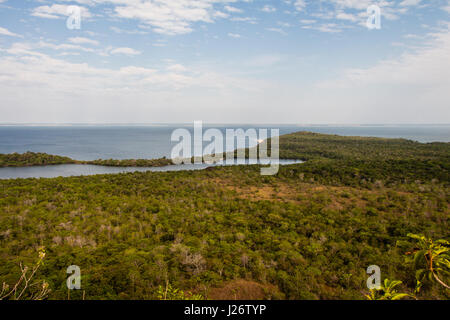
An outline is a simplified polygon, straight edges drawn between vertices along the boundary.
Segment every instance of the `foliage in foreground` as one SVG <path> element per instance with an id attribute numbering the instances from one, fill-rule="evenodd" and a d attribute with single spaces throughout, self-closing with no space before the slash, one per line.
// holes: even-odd
<path id="1" fill-rule="evenodd" d="M 1 291 L 0 292 L 0 300 L 42 300 L 46 298 L 50 292 L 49 285 L 46 281 L 35 281 L 35 275 L 39 268 L 43 265 L 43 261 L 45 257 L 46 253 L 44 248 L 39 248 L 39 259 L 31 269 L 27 266 L 23 266 L 20 262 L 21 275 L 19 279 L 14 285 L 10 285 L 4 282 L 3 282 Z"/>
<path id="2" fill-rule="evenodd" d="M 414 244 L 412 251 L 408 252 L 410 258 L 406 260 L 413 264 L 418 285 L 422 285 L 426 281 L 436 281 L 445 288 L 450 289 L 450 287 L 446 282 L 450 275 L 450 242 L 442 239 L 434 241 L 422 235 L 408 234 L 408 237 L 414 240 L 413 244 Z M 397 245 L 407 245 L 411 242 L 405 241 L 399 241 Z"/>
<path id="3" fill-rule="evenodd" d="M 402 281 L 385 279 L 383 285 L 378 289 L 374 289 L 370 290 L 370 294 L 366 296 L 368 300 L 400 300 L 411 296 L 410 294 L 402 293 L 397 292 L 396 287 L 402 284 Z"/>

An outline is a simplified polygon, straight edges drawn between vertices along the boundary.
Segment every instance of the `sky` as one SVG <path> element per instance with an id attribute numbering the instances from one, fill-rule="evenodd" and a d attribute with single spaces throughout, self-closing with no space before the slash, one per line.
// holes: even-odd
<path id="1" fill-rule="evenodd" d="M 450 124 L 450 0 L 185 0 L 0 0 L 0 123 L 190 123 L 196 120 L 210 123 L 355 124 Z M 371 4 L 380 7 L 380 28 L 367 28 L 368 8 Z"/>

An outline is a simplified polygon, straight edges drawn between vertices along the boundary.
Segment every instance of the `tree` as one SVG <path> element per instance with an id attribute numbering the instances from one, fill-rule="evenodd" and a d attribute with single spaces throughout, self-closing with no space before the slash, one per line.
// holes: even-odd
<path id="1" fill-rule="evenodd" d="M 413 297 L 412 295 L 404 293 L 399 293 L 395 290 L 395 286 L 396 287 L 402 283 L 402 281 L 385 279 L 383 285 L 378 289 L 374 289 L 370 290 L 370 294 L 366 296 L 368 300 L 399 300 L 408 297 Z"/>
<path id="2" fill-rule="evenodd" d="M 407 252 L 407 255 L 412 257 L 408 260 L 413 263 L 416 274 L 416 279 L 420 285 L 426 279 L 433 281 L 433 279 L 446 288 L 450 290 L 450 286 L 443 281 L 442 278 L 448 276 L 450 273 L 450 242 L 446 240 L 437 240 L 435 241 L 422 235 L 408 234 L 408 237 L 415 240 L 413 243 L 414 247 L 413 251 Z M 403 245 L 406 243 L 399 241 L 398 245 Z"/>

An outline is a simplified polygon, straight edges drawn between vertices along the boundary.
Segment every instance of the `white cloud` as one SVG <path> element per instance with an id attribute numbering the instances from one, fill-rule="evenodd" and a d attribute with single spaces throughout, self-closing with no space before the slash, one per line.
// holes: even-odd
<path id="1" fill-rule="evenodd" d="M 232 13 L 241 13 L 244 11 L 240 9 L 235 7 L 229 6 L 228 5 L 224 7 L 225 10 Z"/>
<path id="2" fill-rule="evenodd" d="M 252 17 L 234 17 L 230 18 L 231 21 L 242 22 L 246 22 L 252 24 L 257 24 L 257 19 Z"/>
<path id="3" fill-rule="evenodd" d="M 174 64 L 169 66 L 168 65 L 167 70 L 178 73 L 186 72 L 187 70 L 187 68 L 180 64 Z"/>
<path id="4" fill-rule="evenodd" d="M 283 35 L 287 35 L 287 34 L 283 29 L 279 28 L 275 28 L 271 27 L 273 28 L 266 28 L 267 31 L 275 32 Z"/>
<path id="5" fill-rule="evenodd" d="M 355 22 L 361 19 L 358 18 L 358 17 L 353 14 L 342 12 L 340 12 L 336 14 L 336 18 L 340 20 L 346 20 L 350 21 Z"/>
<path id="6" fill-rule="evenodd" d="M 232 33 L 228 33 L 228 36 L 232 38 L 237 38 L 235 39 L 240 38 L 241 38 L 241 35 L 240 34 Z"/>
<path id="7" fill-rule="evenodd" d="M 317 21 L 316 20 L 310 19 L 303 19 L 299 21 L 303 24 L 313 24 Z"/>
<path id="8" fill-rule="evenodd" d="M 141 1 L 136 0 L 132 1 L 118 0 L 104 0 L 104 2 L 110 2 L 115 4 L 114 13 L 116 17 L 127 19 L 135 19 L 152 27 L 154 32 L 171 35 L 184 34 L 189 33 L 193 31 L 193 24 L 201 22 L 206 23 L 212 23 L 217 18 L 225 18 L 229 16 L 215 9 L 219 3 L 235 2 L 230 0 L 175 0 L 165 1 L 161 0 Z M 229 10 L 235 11 L 238 8 L 228 7 Z"/>
<path id="9" fill-rule="evenodd" d="M 64 17 L 71 15 L 71 11 L 69 10 L 70 6 L 68 5 L 54 4 L 50 6 L 41 6 L 33 9 L 31 15 L 42 18 L 52 19 L 56 19 Z M 83 7 L 79 7 L 81 12 L 81 16 L 84 18 L 91 18 L 92 16 L 88 9 Z"/>
<path id="10" fill-rule="evenodd" d="M 401 57 L 382 61 L 372 67 L 367 68 L 349 69 L 343 72 L 340 78 L 321 82 L 316 86 L 317 93 L 321 92 L 322 96 L 326 96 L 329 104 L 335 106 L 342 111 L 342 116 L 352 118 L 358 117 L 365 117 L 365 121 L 374 123 L 378 121 L 395 123 L 412 122 L 418 123 L 448 121 L 450 117 L 450 109 L 448 105 L 450 98 L 450 28 L 447 28 L 436 33 L 432 33 L 426 37 L 430 40 L 422 47 L 412 52 L 406 52 Z M 325 102 L 322 98 L 318 103 L 318 97 L 313 97 L 313 101 L 325 108 Z M 358 120 L 362 123 L 362 118 Z"/>
<path id="11" fill-rule="evenodd" d="M 224 18 L 224 19 L 229 17 L 230 15 L 226 13 L 220 11 L 216 11 L 213 13 L 213 17 L 216 18 Z"/>
<path id="12" fill-rule="evenodd" d="M 261 8 L 261 11 L 268 13 L 271 13 L 276 11 L 278 10 L 274 7 L 270 5 L 265 5 L 265 6 Z"/>
<path id="13" fill-rule="evenodd" d="M 383 7 L 389 4 L 389 2 L 387 1 L 381 0 L 377 1 L 367 0 L 325 0 L 333 4 L 339 8 L 343 8 L 361 10 L 366 10 L 369 6 L 374 4 Z"/>
<path id="14" fill-rule="evenodd" d="M 338 33 L 342 32 L 340 26 L 334 23 L 326 23 L 324 24 L 313 24 L 308 24 L 301 27 L 301 28 L 306 29 L 316 30 L 321 32 L 328 33 Z"/>
<path id="15" fill-rule="evenodd" d="M 422 0 L 405 0 L 400 3 L 400 6 L 415 6 L 421 3 Z"/>
<path id="16" fill-rule="evenodd" d="M 367 10 L 369 6 L 376 5 L 380 7 L 381 11 L 382 19 L 391 20 L 397 20 L 402 15 L 406 14 L 411 8 L 424 6 L 422 4 L 422 0 L 403 0 L 399 1 L 389 0 L 322 0 L 322 2 L 326 2 L 330 6 L 324 6 L 319 10 L 311 11 L 309 16 L 323 20 L 323 22 L 335 19 L 341 21 L 339 27 L 349 26 L 348 22 L 355 25 L 366 27 L 366 22 L 368 15 Z M 337 29 L 325 22 L 320 29 L 325 32 L 339 32 Z M 306 1 L 304 1 L 304 6 L 300 7 L 302 8 L 306 7 Z M 313 27 L 305 26 L 306 29 L 311 29 Z"/>
<path id="17" fill-rule="evenodd" d="M 199 116 L 198 112 L 210 112 L 213 104 L 224 112 L 214 112 L 214 117 L 222 116 L 234 108 L 240 111 L 232 101 L 234 91 L 246 92 L 250 95 L 261 95 L 265 87 L 264 81 L 232 77 L 207 70 L 187 68 L 173 61 L 168 66 L 163 62 L 152 68 L 131 65 L 119 69 L 94 67 L 87 63 L 73 63 L 33 50 L 31 45 L 23 43 L 16 43 L 0 54 L 0 108 L 3 122 L 108 122 L 131 122 L 135 121 L 148 122 L 167 121 L 169 114 L 171 121 L 185 122 L 190 121 L 193 116 Z M 183 73 L 189 70 L 189 75 Z M 196 92 L 203 92 L 199 96 Z"/>
<path id="18" fill-rule="evenodd" d="M 141 52 L 131 48 L 125 47 L 120 47 L 122 48 L 117 48 L 110 51 L 110 53 L 116 55 L 121 54 L 131 56 L 140 55 L 141 53 Z"/>
<path id="19" fill-rule="evenodd" d="M 142 34 L 140 35 L 148 34 L 149 32 L 141 30 L 126 30 L 113 26 L 111 26 L 110 29 L 111 30 L 116 33 L 119 34 Z"/>
<path id="20" fill-rule="evenodd" d="M 296 0 L 296 2 L 294 4 L 295 8 L 299 11 L 305 10 L 304 9 L 306 6 L 306 1 L 304 0 Z"/>
<path id="21" fill-rule="evenodd" d="M 343 84 L 352 86 L 352 87 L 371 84 L 390 85 L 407 85 L 427 87 L 444 85 L 450 88 L 450 58 L 450 32 L 444 32 L 440 33 L 434 33 L 427 35 L 432 39 L 422 48 L 412 53 L 405 53 L 399 59 L 386 60 L 371 68 L 365 69 L 351 69 L 346 72 Z"/>
<path id="22" fill-rule="evenodd" d="M 87 52 L 94 52 L 94 49 L 82 47 L 82 46 L 75 44 L 56 44 L 48 42 L 42 41 L 40 41 L 37 45 L 37 47 L 42 48 L 48 48 L 54 50 L 59 50 L 64 51 L 71 50 L 75 50 Z"/>
<path id="23" fill-rule="evenodd" d="M 74 37 L 72 38 L 68 38 L 69 42 L 77 44 L 86 44 L 95 45 L 99 45 L 99 43 L 98 41 L 87 38 L 81 37 Z"/>
<path id="24" fill-rule="evenodd" d="M 0 35 L 2 35 L 14 37 L 22 37 L 21 35 L 14 33 L 5 28 L 0 27 Z"/>

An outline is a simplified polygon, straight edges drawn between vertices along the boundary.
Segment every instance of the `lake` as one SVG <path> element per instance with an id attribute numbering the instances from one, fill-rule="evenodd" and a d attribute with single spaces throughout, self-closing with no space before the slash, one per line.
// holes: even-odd
<path id="1" fill-rule="evenodd" d="M 157 172 L 163 172 L 189 170 L 200 170 L 215 166 L 220 166 L 221 164 L 210 165 L 204 164 L 188 164 L 159 167 L 115 167 L 91 165 L 69 164 L 65 164 L 63 165 L 35 166 L 25 167 L 12 167 L 0 168 L 0 179 L 33 178 L 53 178 L 58 177 L 81 176 L 101 174 L 113 174 L 129 172 L 144 172 L 148 171 Z M 294 160 L 279 160 L 279 165 L 286 165 L 298 163 L 302 163 L 302 161 Z M 268 161 L 264 159 L 258 162 L 263 165 L 268 164 Z"/>

